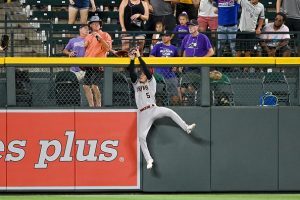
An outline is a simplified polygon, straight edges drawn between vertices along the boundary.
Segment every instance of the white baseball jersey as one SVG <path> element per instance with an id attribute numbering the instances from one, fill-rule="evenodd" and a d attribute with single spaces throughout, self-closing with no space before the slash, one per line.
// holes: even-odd
<path id="1" fill-rule="evenodd" d="M 135 84 L 134 82 L 133 85 L 135 92 L 135 96 L 136 104 L 138 109 L 144 108 L 145 106 L 155 104 L 156 102 L 155 98 L 156 88 L 156 81 L 153 75 L 151 80 L 147 80 L 145 83 L 141 83 L 138 78 Z"/>

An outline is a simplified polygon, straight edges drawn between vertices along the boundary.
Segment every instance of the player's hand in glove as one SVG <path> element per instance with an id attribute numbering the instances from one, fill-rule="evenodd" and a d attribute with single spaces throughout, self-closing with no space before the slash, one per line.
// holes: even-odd
<path id="1" fill-rule="evenodd" d="M 1 40 L 0 50 L 4 51 L 7 50 L 8 47 L 9 37 L 8 35 L 2 35 Z"/>
<path id="2" fill-rule="evenodd" d="M 118 51 L 113 51 L 113 54 L 118 57 L 128 57 L 128 51 L 124 50 L 120 50 Z"/>

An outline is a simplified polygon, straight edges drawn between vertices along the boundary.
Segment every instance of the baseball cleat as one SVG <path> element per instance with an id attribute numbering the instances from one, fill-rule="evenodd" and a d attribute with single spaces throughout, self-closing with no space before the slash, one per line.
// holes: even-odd
<path id="1" fill-rule="evenodd" d="M 192 130 L 196 127 L 196 124 L 194 123 L 192 124 L 187 126 L 187 133 L 190 134 L 191 134 Z"/>
<path id="2" fill-rule="evenodd" d="M 147 169 L 151 169 L 153 166 L 154 159 L 153 161 L 153 159 L 149 159 L 151 160 L 147 161 Z"/>

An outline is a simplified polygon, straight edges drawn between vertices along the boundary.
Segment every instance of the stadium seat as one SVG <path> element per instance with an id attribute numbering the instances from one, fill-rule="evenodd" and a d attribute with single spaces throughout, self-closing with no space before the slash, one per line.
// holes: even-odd
<path id="1" fill-rule="evenodd" d="M 274 21 L 274 20 L 276 16 L 276 12 L 266 12 L 265 15 L 265 19 L 266 17 L 269 21 L 270 22 Z"/>
<path id="2" fill-rule="evenodd" d="M 51 29 L 54 32 L 65 32 L 78 33 L 80 25 L 81 24 L 52 24 L 52 27 L 47 24 L 40 24 L 40 28 L 38 29 L 43 30 L 47 30 Z"/>
<path id="3" fill-rule="evenodd" d="M 156 94 L 156 101 L 157 105 L 162 106 L 168 106 L 169 104 L 169 99 L 167 91 L 167 86 L 165 80 L 163 76 L 157 73 L 154 73 L 154 77 L 157 83 Z"/>
<path id="4" fill-rule="evenodd" d="M 265 8 L 276 8 L 276 0 L 262 0 L 259 2 L 263 4 Z"/>
<path id="5" fill-rule="evenodd" d="M 98 5 L 109 6 L 119 6 L 121 2 L 121 0 L 95 0 L 95 3 L 98 7 Z"/>
<path id="6" fill-rule="evenodd" d="M 103 19 L 107 19 L 109 17 L 112 19 L 118 19 L 119 17 L 119 12 L 115 11 L 103 11 L 105 12 L 100 12 L 99 15 L 100 18 Z"/>
<path id="7" fill-rule="evenodd" d="M 55 79 L 55 88 L 56 104 L 59 106 L 80 106 L 81 104 L 81 99 L 79 82 L 76 76 L 73 72 L 67 71 L 61 71 L 56 74 Z"/>
<path id="8" fill-rule="evenodd" d="M 50 20 L 56 18 L 56 17 L 60 19 L 68 19 L 68 12 L 66 11 L 33 11 L 31 17 L 32 19 L 36 18 L 40 20 L 41 19 L 48 19 Z"/>
<path id="9" fill-rule="evenodd" d="M 122 73 L 118 72 L 114 72 L 113 75 L 113 105 L 116 106 L 131 106 L 131 90 L 130 85 L 131 85 L 127 80 L 126 76 Z"/>
<path id="10" fill-rule="evenodd" d="M 121 27 L 120 24 L 103 24 L 102 30 L 106 32 L 110 32 L 121 31 Z"/>
<path id="11" fill-rule="evenodd" d="M 201 76 L 198 74 L 192 72 L 188 72 L 188 73 L 183 74 L 180 79 L 180 87 L 185 89 L 185 91 L 183 94 L 183 104 L 186 105 L 193 106 L 200 105 L 201 103 L 200 98 L 201 94 L 200 90 L 201 82 Z"/>
<path id="12" fill-rule="evenodd" d="M 266 73 L 264 77 L 263 76 L 262 84 L 263 92 L 265 93 L 270 92 L 278 98 L 278 101 L 279 105 L 290 105 L 290 92 L 289 85 L 287 81 L 286 76 L 281 72 L 273 72 L 271 73 Z"/>
<path id="13" fill-rule="evenodd" d="M 25 5 L 35 6 L 38 5 L 44 5 L 59 6 L 68 6 L 69 4 L 69 0 L 23 0 L 26 1 L 22 4 Z"/>
<path id="14" fill-rule="evenodd" d="M 31 82 L 29 77 L 29 73 L 28 71 L 24 71 L 16 70 L 15 74 L 16 88 L 16 100 L 17 106 L 32 106 L 33 99 L 32 88 Z"/>
<path id="15" fill-rule="evenodd" d="M 52 27 L 47 24 L 40 24 L 40 30 L 48 30 L 50 29 L 54 31 L 52 32 L 69 32 L 74 33 L 72 32 L 78 33 L 80 26 L 80 24 L 52 24 Z M 120 25 L 118 24 L 103 24 L 102 30 L 106 32 L 111 32 L 120 31 L 121 29 Z"/>

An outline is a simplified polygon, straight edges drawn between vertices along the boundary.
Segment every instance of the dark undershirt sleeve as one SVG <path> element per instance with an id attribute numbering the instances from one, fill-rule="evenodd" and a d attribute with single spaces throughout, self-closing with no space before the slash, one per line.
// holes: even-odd
<path id="1" fill-rule="evenodd" d="M 129 68 L 130 76 L 132 83 L 135 83 L 137 80 L 137 75 L 134 70 L 134 66 L 135 68 L 134 64 L 134 60 L 130 60 L 130 63 L 128 67 Z"/>
<path id="2" fill-rule="evenodd" d="M 148 69 L 146 64 L 142 58 L 140 57 L 138 57 L 140 63 L 143 71 L 145 74 L 148 80 L 151 80 L 152 79 L 152 75 Z"/>

